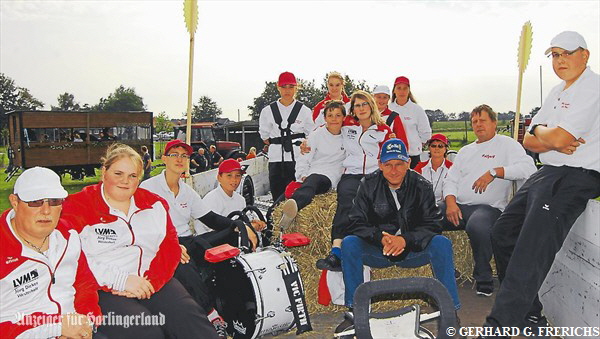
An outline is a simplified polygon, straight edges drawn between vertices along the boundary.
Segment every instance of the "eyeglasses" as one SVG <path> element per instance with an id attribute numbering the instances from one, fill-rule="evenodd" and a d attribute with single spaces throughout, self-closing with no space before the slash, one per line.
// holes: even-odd
<path id="1" fill-rule="evenodd" d="M 428 148 L 445 148 L 446 146 L 442 144 L 433 144 L 428 146 L 430 147 Z"/>
<path id="2" fill-rule="evenodd" d="M 28 206 L 33 208 L 37 207 L 41 207 L 44 203 L 44 201 L 47 201 L 49 206 L 58 206 L 62 205 L 65 199 L 61 198 L 48 198 L 46 199 L 42 199 L 31 201 L 26 201 L 20 200 L 24 202 L 28 205 Z"/>
<path id="3" fill-rule="evenodd" d="M 358 103 L 353 105 L 354 108 L 357 109 L 359 108 L 368 106 L 369 104 L 368 102 L 364 102 L 359 104 Z"/>
<path id="4" fill-rule="evenodd" d="M 576 52 L 582 49 L 580 48 L 578 48 L 572 51 L 566 51 L 566 50 L 561 53 L 553 52 L 548 55 L 548 57 L 552 57 L 553 60 L 557 60 L 562 56 L 563 58 L 567 58 Z"/>
<path id="5" fill-rule="evenodd" d="M 172 159 L 177 158 L 189 159 L 189 155 L 185 154 L 171 153 L 172 154 L 168 154 L 167 157 L 174 158 Z"/>

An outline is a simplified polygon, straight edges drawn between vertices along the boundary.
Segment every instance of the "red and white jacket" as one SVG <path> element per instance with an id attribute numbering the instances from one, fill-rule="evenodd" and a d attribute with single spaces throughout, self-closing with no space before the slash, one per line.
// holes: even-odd
<path id="1" fill-rule="evenodd" d="M 405 128 L 402 122 L 401 116 L 397 113 L 397 115 L 394 119 L 389 126 L 392 131 L 398 139 L 402 140 L 405 143 L 406 149 L 409 149 L 409 143 Z M 393 112 L 388 108 L 380 113 L 383 120 L 387 122 L 388 117 Z"/>
<path id="2" fill-rule="evenodd" d="M 47 257 L 22 244 L 10 226 L 10 220 L 14 217 L 15 211 L 11 209 L 4 212 L 0 218 L 0 238 L 2 242 L 0 249 L 0 337 L 5 338 L 46 338 L 61 336 L 61 314 L 76 313 L 93 316 L 97 321 L 101 315 L 98 303 L 98 285 L 89 269 L 86 259 L 81 250 L 81 241 L 76 231 L 70 230 L 65 220 L 60 219 L 57 228 L 49 235 Z"/>
<path id="3" fill-rule="evenodd" d="M 323 114 L 323 110 L 325 105 L 328 101 L 332 100 L 329 93 L 327 93 L 326 97 L 316 105 L 313 109 L 312 114 L 312 118 L 314 122 L 314 127 L 315 129 L 324 124 L 325 122 Z M 349 103 L 351 99 L 342 91 L 342 100 L 345 104 Z M 348 113 L 349 107 L 346 107 L 346 113 Z"/>
<path id="4" fill-rule="evenodd" d="M 389 127 L 385 123 L 380 125 L 371 125 L 364 133 L 357 119 L 351 116 L 346 116 L 341 130 L 343 143 L 346 154 L 346 158 L 343 162 L 344 170 L 344 174 L 368 174 L 374 172 L 378 167 L 378 162 L 381 146 L 385 141 L 389 139 L 389 134 L 392 133 Z"/>
<path id="5" fill-rule="evenodd" d="M 133 196 L 129 216 L 116 214 L 107 204 L 102 194 L 102 182 L 84 188 L 81 192 L 70 195 L 63 204 L 63 217 L 70 221 L 80 234 L 83 250 L 88 260 L 90 268 L 103 290 L 124 290 L 126 280 L 129 275 L 146 276 L 157 292 L 172 278 L 180 259 L 181 252 L 175 228 L 168 213 L 168 203 L 157 195 L 141 188 L 137 189 Z"/>

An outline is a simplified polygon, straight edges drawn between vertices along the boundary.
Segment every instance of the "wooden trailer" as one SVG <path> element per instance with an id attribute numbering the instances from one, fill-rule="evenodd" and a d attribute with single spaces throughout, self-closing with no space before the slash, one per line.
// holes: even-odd
<path id="1" fill-rule="evenodd" d="M 152 157 L 153 149 L 152 112 L 129 112 L 31 111 L 13 111 L 6 113 L 8 117 L 7 121 L 9 132 L 8 156 L 9 160 L 8 174 L 7 181 L 21 169 L 25 169 L 37 166 L 51 168 L 60 175 L 68 173 L 75 179 L 81 179 L 86 176 L 96 175 L 94 169 L 100 167 L 100 160 L 109 145 L 115 142 L 127 144 L 141 153 L 141 146 L 146 145 Z"/>

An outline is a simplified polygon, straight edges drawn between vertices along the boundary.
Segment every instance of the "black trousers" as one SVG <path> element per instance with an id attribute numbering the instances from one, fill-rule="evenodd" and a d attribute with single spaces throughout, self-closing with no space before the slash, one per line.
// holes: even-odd
<path id="1" fill-rule="evenodd" d="M 158 291 L 149 298 L 141 300 L 114 295 L 109 292 L 99 291 L 99 304 L 104 315 L 109 316 L 108 321 L 115 321 L 120 315 L 123 320 L 128 319 L 132 322 L 127 327 L 122 324 L 106 324 L 99 327 L 99 332 L 112 339 L 121 338 L 127 339 L 134 338 L 157 339 L 168 338 L 219 338 L 213 326 L 207 318 L 206 313 L 193 299 L 177 279 L 173 278 Z M 164 315 L 164 326 L 135 324 L 135 315 L 142 315 L 142 319 L 150 315 Z M 122 316 L 131 316 L 126 318 Z"/>
<path id="2" fill-rule="evenodd" d="M 349 222 L 348 215 L 353 206 L 353 201 L 356 195 L 360 182 L 364 175 L 360 174 L 343 174 L 340 181 L 337 186 L 337 206 L 335 215 L 333 221 L 331 236 L 332 241 L 335 239 L 343 239 L 345 235 Z"/>
<path id="3" fill-rule="evenodd" d="M 508 205 L 492 229 L 492 243 L 501 285 L 491 312 L 486 321 L 486 326 L 524 326 L 523 321 L 528 314 L 541 311 L 541 306 L 537 294 L 554 260 L 556 254 L 560 249 L 573 224 L 585 209 L 588 200 L 600 196 L 600 173 L 566 166 L 558 167 L 545 165 L 528 179 Z"/>
<path id="4" fill-rule="evenodd" d="M 463 217 L 457 228 L 447 218 L 445 214 L 446 207 L 445 203 L 440 203 L 439 207 L 444 215 L 442 223 L 443 229 L 447 231 L 465 230 L 468 235 L 473 252 L 474 264 L 473 278 L 479 283 L 493 283 L 492 268 L 490 263 L 493 253 L 491 241 L 491 231 L 494 224 L 502 213 L 499 209 L 486 205 L 468 205 L 458 204 Z"/>
<path id="5" fill-rule="evenodd" d="M 269 172 L 269 180 L 270 188 L 273 200 L 276 201 L 285 191 L 286 186 L 291 182 L 295 180 L 295 162 L 269 162 L 268 166 Z"/>
<path id="6" fill-rule="evenodd" d="M 291 198 L 295 200 L 297 204 L 299 210 L 305 207 L 312 202 L 313 199 L 316 194 L 322 194 L 327 192 L 331 187 L 331 181 L 327 176 L 319 174 L 310 174 L 304 181 L 301 186 L 294 193 Z"/>

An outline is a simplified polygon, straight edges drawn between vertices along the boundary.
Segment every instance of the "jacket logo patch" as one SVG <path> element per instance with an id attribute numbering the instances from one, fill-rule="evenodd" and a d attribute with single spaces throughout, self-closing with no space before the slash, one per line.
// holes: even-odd
<path id="1" fill-rule="evenodd" d="M 20 259 L 16 257 L 7 257 L 6 262 L 6 264 L 10 264 L 11 263 L 16 262 Z"/>
<path id="2" fill-rule="evenodd" d="M 94 230 L 97 236 L 97 239 L 98 243 L 113 244 L 115 243 L 117 239 L 117 235 L 116 231 L 110 228 L 95 228 Z"/>
<path id="3" fill-rule="evenodd" d="M 180 203 L 180 207 L 183 208 L 188 208 L 188 203 L 186 202 L 182 203 Z"/>
<path id="4" fill-rule="evenodd" d="M 562 102 L 561 103 L 561 108 L 568 109 L 570 105 L 570 103 Z"/>
<path id="5" fill-rule="evenodd" d="M 25 274 L 20 277 L 13 280 L 13 287 L 16 288 L 24 284 L 26 284 L 33 281 L 38 279 L 39 275 L 37 269 L 35 269 Z"/>
<path id="6" fill-rule="evenodd" d="M 236 331 L 242 334 L 246 334 L 246 327 L 244 326 L 243 325 L 241 321 L 234 320 L 233 322 L 233 326 Z"/>
<path id="7" fill-rule="evenodd" d="M 495 155 L 491 155 L 483 154 L 482 157 L 487 159 L 491 159 L 495 158 Z"/>

